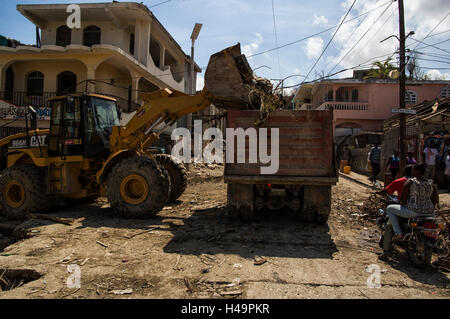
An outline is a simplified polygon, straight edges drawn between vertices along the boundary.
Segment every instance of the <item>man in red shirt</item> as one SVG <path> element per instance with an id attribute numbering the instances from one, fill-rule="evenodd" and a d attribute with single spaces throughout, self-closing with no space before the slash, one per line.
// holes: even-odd
<path id="1" fill-rule="evenodd" d="M 395 191 L 397 191 L 397 197 L 400 198 L 403 190 L 404 183 L 410 178 L 411 178 L 412 169 L 412 165 L 406 165 L 404 169 L 404 173 L 402 178 L 397 179 L 390 183 L 385 189 L 390 195 L 394 194 Z"/>

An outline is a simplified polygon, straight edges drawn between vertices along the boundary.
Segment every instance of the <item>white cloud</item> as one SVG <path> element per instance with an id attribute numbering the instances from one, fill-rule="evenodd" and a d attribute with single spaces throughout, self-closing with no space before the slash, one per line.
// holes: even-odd
<path id="1" fill-rule="evenodd" d="M 315 14 L 314 13 L 314 18 L 313 25 L 325 26 L 328 24 L 328 20 L 325 16 L 321 15 L 323 16 L 318 16 Z"/>
<path id="2" fill-rule="evenodd" d="M 446 80 L 450 79 L 450 74 L 446 73 L 442 73 L 438 70 L 436 69 L 432 69 L 434 70 L 430 70 L 426 73 L 430 78 L 432 80 Z"/>
<path id="3" fill-rule="evenodd" d="M 242 49 L 243 54 L 244 54 L 248 57 L 256 53 L 260 46 L 262 42 L 262 35 L 259 33 L 255 33 L 256 38 L 252 40 L 253 41 L 249 44 L 243 46 Z"/>
<path id="4" fill-rule="evenodd" d="M 327 73 L 344 57 L 362 36 L 362 39 L 356 46 L 332 72 L 335 72 L 345 68 L 353 67 L 363 63 L 368 67 L 375 57 L 382 61 L 397 50 L 399 45 L 398 41 L 394 36 L 380 44 L 380 41 L 392 35 L 398 35 L 398 19 L 397 2 L 393 2 L 381 18 L 380 15 L 388 6 L 382 7 L 359 19 L 343 24 L 333 40 L 333 45 L 338 51 L 329 62 L 329 66 L 326 70 Z M 420 40 L 424 38 L 441 20 L 450 10 L 450 2 L 447 0 L 428 1 L 426 0 L 405 1 L 405 9 L 406 33 L 412 30 L 416 32 L 413 38 Z M 363 13 L 374 9 L 382 4 L 381 2 L 374 3 L 372 0 L 358 0 L 347 18 L 347 21 Z M 432 33 L 436 33 L 450 29 L 450 17 L 447 17 Z M 449 34 L 443 34 L 424 41 L 431 44 L 444 40 Z M 416 43 L 408 38 L 407 45 L 411 49 L 416 48 Z M 348 9 L 353 2 L 352 0 L 347 0 L 342 3 L 342 6 Z M 420 66 L 434 67 L 431 65 L 420 61 Z M 398 55 L 393 55 L 393 62 L 395 62 Z M 370 27 L 370 31 L 363 37 L 363 36 Z M 340 74 L 339 77 L 343 76 L 345 74 Z"/>
<path id="5" fill-rule="evenodd" d="M 322 51 L 324 42 L 322 38 L 318 37 L 314 37 L 307 40 L 306 46 L 305 48 L 308 59 L 311 59 L 318 58 Z"/>

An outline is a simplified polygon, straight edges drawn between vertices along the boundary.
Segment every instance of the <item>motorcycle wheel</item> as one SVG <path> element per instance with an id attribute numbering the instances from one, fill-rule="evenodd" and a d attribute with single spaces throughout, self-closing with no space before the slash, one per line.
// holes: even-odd
<path id="1" fill-rule="evenodd" d="M 413 265 L 419 268 L 423 268 L 430 264 L 432 255 L 432 247 L 426 245 L 425 237 L 422 233 L 414 232 L 411 238 L 408 242 L 407 249 L 408 256 Z"/>

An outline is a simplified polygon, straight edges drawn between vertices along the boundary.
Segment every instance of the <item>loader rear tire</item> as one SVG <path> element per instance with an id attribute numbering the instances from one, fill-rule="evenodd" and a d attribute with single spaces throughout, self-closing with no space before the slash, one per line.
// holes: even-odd
<path id="1" fill-rule="evenodd" d="M 171 189 L 169 197 L 168 203 L 174 203 L 178 198 L 182 196 L 186 189 L 188 183 L 187 172 L 185 167 L 183 163 L 174 159 L 172 156 L 165 154 L 154 155 L 155 158 L 165 169 L 168 172 L 171 184 Z"/>
<path id="2" fill-rule="evenodd" d="M 3 171 L 0 175 L 0 205 L 6 217 L 12 220 L 20 220 L 25 218 L 28 214 L 36 212 L 43 212 L 48 209 L 49 203 L 47 195 L 45 179 L 40 169 L 33 165 L 29 164 L 19 164 Z"/>
<path id="3" fill-rule="evenodd" d="M 139 219 L 152 218 L 166 205 L 170 191 L 170 181 L 167 173 L 156 160 L 146 156 L 135 156 L 121 161 L 113 168 L 107 180 L 107 196 L 113 210 L 121 216 L 125 218 Z"/>

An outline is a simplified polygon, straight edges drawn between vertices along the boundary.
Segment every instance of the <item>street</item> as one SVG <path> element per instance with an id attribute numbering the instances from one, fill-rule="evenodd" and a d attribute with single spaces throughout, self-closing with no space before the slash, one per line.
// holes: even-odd
<path id="1" fill-rule="evenodd" d="M 18 272 L 22 281 L 16 280 L 18 288 L 0 292 L 0 298 L 270 298 L 330 298 L 334 299 L 345 298 L 449 298 L 449 274 L 431 266 L 422 272 L 410 265 L 405 251 L 398 251 L 390 263 L 381 262 L 377 259 L 379 231 L 373 222 L 360 217 L 359 211 L 371 192 L 369 188 L 346 178 L 341 178 L 333 190 L 332 212 L 327 225 L 303 223 L 279 212 L 271 212 L 250 223 L 230 221 L 226 213 L 226 186 L 223 182 L 223 167 L 216 165 L 206 168 L 195 165 L 189 172 L 190 183 L 186 192 L 175 205 L 166 208 L 152 220 L 129 220 L 116 218 L 105 199 L 101 198 L 92 204 L 82 204 L 60 207 L 50 214 L 58 217 L 76 219 L 71 226 L 35 219 L 26 221 L 20 226 L 30 229 L 33 236 L 14 243 L 0 250 L 0 276 L 5 269 L 35 270 L 39 278 L 29 282 L 30 271 Z M 373 287 L 372 274 L 379 271 L 381 288 Z M 72 287 L 74 277 L 78 273 L 74 269 L 79 269 L 79 286 Z M 443 193 L 440 202 L 447 203 L 449 196 Z M 0 244 L 11 238 L 0 235 Z"/>

